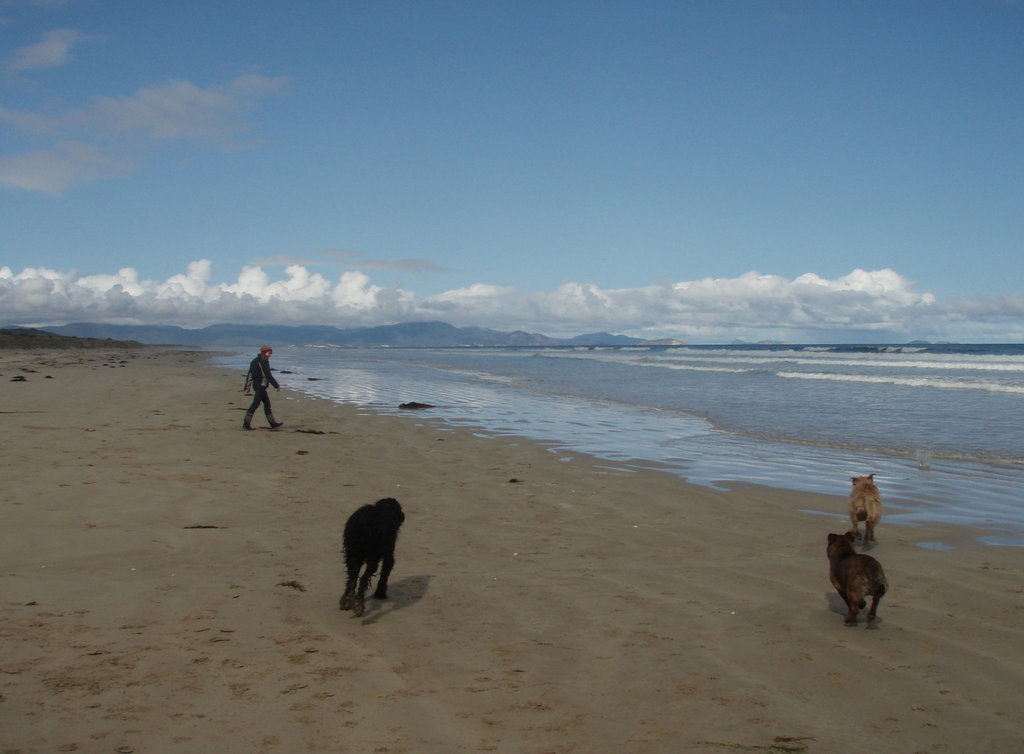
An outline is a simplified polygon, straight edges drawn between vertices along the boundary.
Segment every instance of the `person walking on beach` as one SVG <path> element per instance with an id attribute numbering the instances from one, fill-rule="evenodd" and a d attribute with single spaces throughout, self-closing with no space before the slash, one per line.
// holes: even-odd
<path id="1" fill-rule="evenodd" d="M 262 403 L 266 417 L 272 430 L 284 424 L 275 420 L 268 393 L 268 386 L 272 385 L 279 391 L 280 387 L 272 373 L 269 360 L 273 352 L 272 347 L 264 345 L 260 349 L 259 355 L 250 362 L 247 383 L 251 383 L 254 394 L 254 398 L 245 415 L 243 422 L 243 429 L 252 431 L 251 420 L 258 406 Z"/>

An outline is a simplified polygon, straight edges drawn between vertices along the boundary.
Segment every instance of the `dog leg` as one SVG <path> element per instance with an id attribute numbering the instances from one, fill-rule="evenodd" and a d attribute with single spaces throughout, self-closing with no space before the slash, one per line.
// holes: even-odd
<path id="1" fill-rule="evenodd" d="M 867 620 L 870 622 L 876 619 L 877 608 L 880 600 L 880 596 L 875 595 L 877 596 L 873 596 L 871 606 L 867 614 Z"/>
<path id="2" fill-rule="evenodd" d="M 342 610 L 351 610 L 354 606 L 354 602 L 357 580 L 362 562 L 354 564 L 347 564 L 347 578 L 345 590 L 339 602 L 339 608 Z"/>
<path id="3" fill-rule="evenodd" d="M 344 610 L 348 610 L 352 609 L 355 595 L 355 581 L 349 581 L 346 586 L 345 590 L 339 601 L 339 609 Z"/>
<path id="4" fill-rule="evenodd" d="M 873 599 L 867 617 L 868 621 L 875 621 L 877 610 L 880 600 L 887 593 L 887 584 L 881 579 L 884 579 L 884 575 L 879 579 L 873 581 L 871 595 Z"/>
<path id="5" fill-rule="evenodd" d="M 387 599 L 387 588 L 389 575 L 393 568 L 395 561 L 392 553 L 388 553 L 383 558 L 381 574 L 375 591 L 373 595 L 374 599 Z"/>
<path id="6" fill-rule="evenodd" d="M 851 626 L 856 624 L 859 608 L 860 598 L 854 595 L 842 594 L 843 597 L 848 607 L 848 613 L 844 621 L 846 626 Z"/>
<path id="7" fill-rule="evenodd" d="M 367 562 L 366 569 L 362 577 L 360 578 L 354 602 L 353 611 L 356 617 L 362 616 L 365 611 L 365 594 L 369 586 L 369 584 L 378 567 L 379 561 L 376 560 Z"/>

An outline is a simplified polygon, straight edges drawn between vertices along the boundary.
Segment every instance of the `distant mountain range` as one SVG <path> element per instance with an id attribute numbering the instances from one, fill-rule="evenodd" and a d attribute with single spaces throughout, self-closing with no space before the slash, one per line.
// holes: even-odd
<path id="1" fill-rule="evenodd" d="M 592 333 L 564 339 L 520 331 L 506 332 L 474 327 L 461 328 L 442 322 L 410 322 L 376 327 L 338 328 L 327 326 L 292 326 L 219 324 L 197 329 L 188 329 L 175 326 L 114 325 L 91 323 L 73 323 L 56 327 L 43 327 L 37 329 L 59 335 L 83 338 L 121 340 L 156 345 L 215 346 L 280 345 L 397 346 L 413 347 L 448 346 L 615 346 L 643 344 L 645 340 L 606 333 Z"/>
<path id="2" fill-rule="evenodd" d="M 111 347 L 112 342 L 116 342 L 117 348 L 141 348 L 145 345 L 137 341 L 114 341 L 110 339 L 100 339 L 84 337 L 70 337 L 32 328 L 15 327 L 0 329 L 0 349 L 102 349 Z"/>

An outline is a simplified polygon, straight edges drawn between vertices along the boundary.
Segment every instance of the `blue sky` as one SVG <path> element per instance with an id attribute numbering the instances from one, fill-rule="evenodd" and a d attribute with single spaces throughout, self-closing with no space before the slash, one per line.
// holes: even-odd
<path id="1" fill-rule="evenodd" d="M 196 326 L 227 321 L 356 325 L 427 319 L 561 335 L 600 330 L 705 343 L 739 338 L 813 341 L 1024 340 L 1024 3 L 999 0 L 894 2 L 760 1 L 656 2 L 92 2 L 85 0 L 0 0 L 0 324 L 54 324 L 80 320 Z"/>

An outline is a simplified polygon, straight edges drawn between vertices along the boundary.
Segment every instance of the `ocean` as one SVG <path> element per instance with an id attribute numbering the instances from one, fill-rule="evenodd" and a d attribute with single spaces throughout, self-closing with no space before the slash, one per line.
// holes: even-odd
<path id="1" fill-rule="evenodd" d="M 509 348 L 359 348 L 320 346 L 277 347 L 272 362 L 282 384 L 312 395 L 420 421 L 428 417 L 488 436 L 522 436 L 541 442 L 563 458 L 579 452 L 599 457 L 619 469 L 656 468 L 675 473 L 695 484 L 717 487 L 737 482 L 847 496 L 850 476 L 875 473 L 890 523 L 938 522 L 984 528 L 996 532 L 979 538 L 991 545 L 1024 546 L 1024 455 L 1020 428 L 1024 413 L 1024 345 L 913 345 L 903 346 L 811 346 L 777 345 Z M 255 349 L 234 349 L 215 358 L 215 364 L 245 370 Z M 426 412 L 401 411 L 398 404 L 414 401 L 434 406 Z"/>

